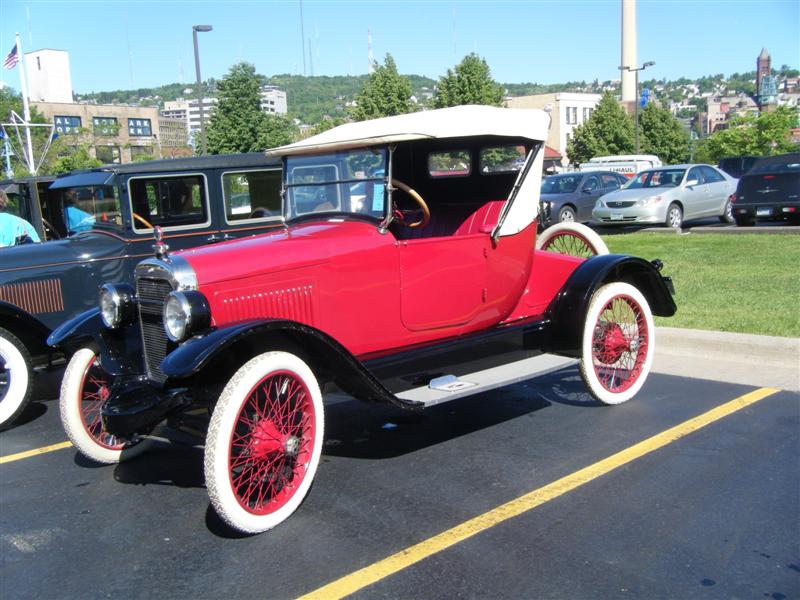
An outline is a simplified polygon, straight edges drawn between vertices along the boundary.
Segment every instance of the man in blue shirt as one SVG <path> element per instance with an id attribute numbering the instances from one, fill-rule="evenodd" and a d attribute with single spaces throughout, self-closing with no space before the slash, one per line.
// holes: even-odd
<path id="1" fill-rule="evenodd" d="M 25 220 L 17 216 L 7 212 L 8 202 L 8 198 L 4 191 L 0 190 L 0 248 L 28 242 L 38 242 L 41 240 L 32 225 Z"/>
<path id="2" fill-rule="evenodd" d="M 77 193 L 71 189 L 66 191 L 64 199 L 66 223 L 69 234 L 91 230 L 95 223 L 95 217 L 77 207 Z"/>

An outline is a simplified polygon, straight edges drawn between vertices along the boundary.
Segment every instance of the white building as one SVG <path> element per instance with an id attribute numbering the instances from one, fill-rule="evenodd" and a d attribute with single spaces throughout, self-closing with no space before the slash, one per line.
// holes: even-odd
<path id="1" fill-rule="evenodd" d="M 160 112 L 162 117 L 174 119 L 179 119 L 186 122 L 187 132 L 191 133 L 200 129 L 200 103 L 195 99 L 178 98 L 176 101 L 168 101 L 164 103 L 164 107 Z M 203 121 L 207 127 L 218 102 L 217 98 L 207 97 L 202 101 L 203 113 Z"/>
<path id="2" fill-rule="evenodd" d="M 263 112 L 270 114 L 287 114 L 287 101 L 286 92 L 279 89 L 278 87 L 270 85 L 266 85 L 261 88 L 261 108 Z"/>
<path id="3" fill-rule="evenodd" d="M 73 92 L 68 52 L 62 50 L 42 49 L 24 54 L 25 66 L 28 83 L 28 91 L 29 99 L 33 102 L 73 103 Z"/>
<path id="4" fill-rule="evenodd" d="M 572 137 L 574 128 L 587 121 L 602 98 L 601 94 L 583 93 L 569 93 L 565 92 L 516 97 L 512 97 L 507 100 L 507 106 L 511 108 L 531 108 L 542 109 L 550 113 L 552 119 L 548 138 L 546 144 L 562 156 L 562 166 L 568 166 L 567 151 L 567 142 Z"/>

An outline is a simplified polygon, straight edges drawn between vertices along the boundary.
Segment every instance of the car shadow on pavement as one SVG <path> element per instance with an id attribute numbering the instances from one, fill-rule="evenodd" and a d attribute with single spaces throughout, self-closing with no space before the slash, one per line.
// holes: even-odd
<path id="1" fill-rule="evenodd" d="M 352 399 L 326 406 L 326 427 L 323 455 L 377 460 L 396 457 L 451 440 L 546 408 L 556 403 L 590 407 L 601 406 L 588 395 L 575 367 L 571 367 L 545 376 L 442 404 L 420 411 L 407 411 L 395 406 L 371 405 Z"/>
<path id="2" fill-rule="evenodd" d="M 125 462 L 119 463 L 114 470 L 114 479 L 121 483 L 135 485 L 161 485 L 185 488 L 201 488 L 205 486 L 202 449 L 176 444 L 159 443 L 140 456 Z"/>

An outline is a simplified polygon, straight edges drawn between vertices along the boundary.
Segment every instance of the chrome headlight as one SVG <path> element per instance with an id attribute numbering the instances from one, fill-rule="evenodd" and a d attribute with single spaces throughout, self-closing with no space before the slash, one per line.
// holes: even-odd
<path id="1" fill-rule="evenodd" d="M 111 329 L 116 329 L 135 321 L 136 311 L 135 291 L 130 285 L 124 284 L 105 284 L 100 287 L 99 296 L 99 307 L 102 321 L 105 326 Z"/>
<path id="2" fill-rule="evenodd" d="M 203 294 L 197 291 L 174 291 L 167 295 L 164 305 L 163 312 L 164 328 L 169 339 L 174 342 L 180 342 L 188 338 L 195 333 L 208 327 L 210 323 L 210 311 L 209 306 Z"/>
<path id="3" fill-rule="evenodd" d="M 659 195 L 637 200 L 636 206 L 643 207 L 653 205 L 658 203 L 662 201 L 662 196 Z"/>

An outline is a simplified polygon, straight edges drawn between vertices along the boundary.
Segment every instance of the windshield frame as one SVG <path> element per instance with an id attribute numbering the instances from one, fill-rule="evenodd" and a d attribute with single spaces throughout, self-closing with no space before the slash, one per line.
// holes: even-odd
<path id="1" fill-rule="evenodd" d="M 665 168 L 647 169 L 636 174 L 619 189 L 644 189 L 673 188 L 680 187 L 685 179 L 688 168 L 684 167 L 673 168 L 669 167 L 663 167 Z M 660 175 L 664 173 L 679 174 L 677 182 L 671 185 L 665 185 L 661 183 L 662 179 Z M 659 174 L 658 180 L 658 184 L 652 184 L 653 174 Z M 673 177 L 673 182 L 677 179 Z"/>

